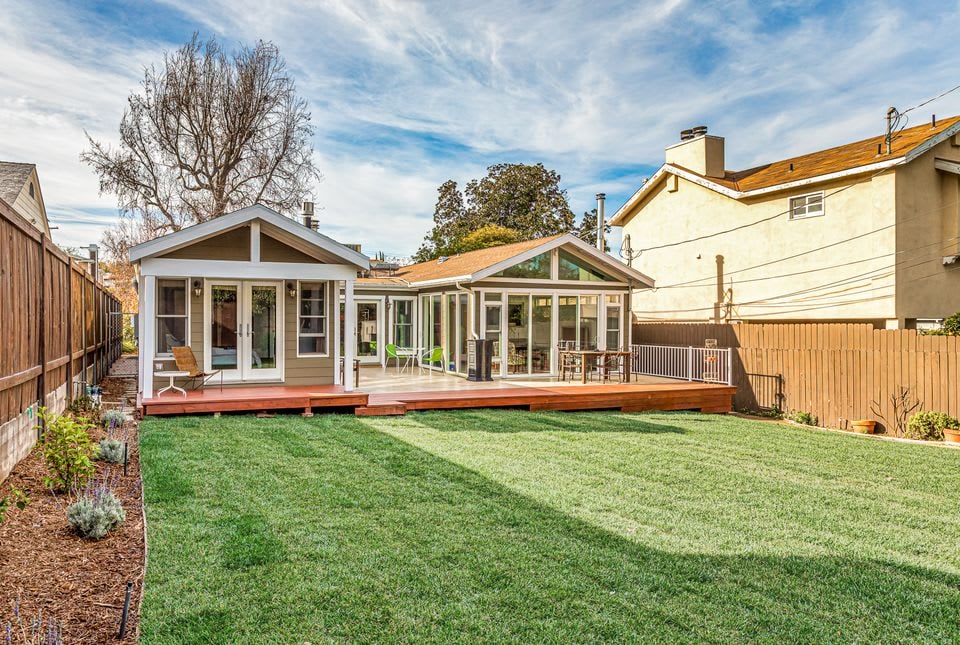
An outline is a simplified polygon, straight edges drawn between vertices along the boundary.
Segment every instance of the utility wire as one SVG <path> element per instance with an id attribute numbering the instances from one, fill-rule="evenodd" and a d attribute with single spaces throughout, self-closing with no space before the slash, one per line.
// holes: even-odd
<path id="1" fill-rule="evenodd" d="M 716 237 L 764 223 L 790 213 L 794 209 L 787 210 L 761 219 L 756 221 L 744 224 L 728 229 L 711 233 L 680 241 L 642 248 L 633 252 L 638 255 L 648 251 L 674 247 L 693 242 Z M 889 169 L 883 168 L 865 178 L 855 182 L 824 195 L 823 200 L 825 207 L 827 198 L 848 190 L 853 187 L 870 180 Z M 927 100 L 903 111 L 898 111 L 898 124 L 899 117 L 941 98 L 960 88 L 959 85 L 937 96 Z M 887 135 L 892 141 L 906 126 L 906 122 L 895 131 L 891 130 Z"/>

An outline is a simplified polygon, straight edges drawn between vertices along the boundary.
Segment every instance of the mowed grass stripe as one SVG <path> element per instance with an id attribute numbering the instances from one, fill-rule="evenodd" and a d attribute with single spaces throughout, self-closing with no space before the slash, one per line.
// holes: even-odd
<path id="1" fill-rule="evenodd" d="M 143 423 L 144 474 L 151 548 L 143 616 L 144 642 L 447 641 L 598 641 L 953 640 L 960 638 L 960 561 L 945 545 L 956 532 L 959 452 L 918 446 L 901 446 L 722 417 L 693 414 L 535 413 L 478 410 L 412 414 L 402 419 L 359 419 L 349 416 L 252 418 L 248 417 L 146 419 Z"/>

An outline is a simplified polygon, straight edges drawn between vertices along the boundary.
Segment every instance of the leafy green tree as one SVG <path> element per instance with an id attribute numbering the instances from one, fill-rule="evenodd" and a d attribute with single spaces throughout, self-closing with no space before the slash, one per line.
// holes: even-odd
<path id="1" fill-rule="evenodd" d="M 456 251 L 461 253 L 513 243 L 520 241 L 520 235 L 516 230 L 500 226 L 495 224 L 491 224 L 480 228 L 464 236 L 457 245 Z"/>
<path id="2" fill-rule="evenodd" d="M 597 209 L 595 208 L 588 212 L 584 212 L 581 222 L 573 233 L 582 240 L 596 247 L 597 239 Z M 605 233 L 604 244 L 604 252 L 610 252 L 609 242 L 609 236 L 612 230 L 610 225 L 605 223 L 604 229 Z"/>
<path id="3" fill-rule="evenodd" d="M 492 225 L 516 231 L 519 240 L 533 239 L 574 230 L 575 218 L 567 200 L 566 191 L 559 186 L 561 176 L 541 164 L 513 164 L 503 163 L 488 167 L 486 177 L 469 181 L 462 194 L 454 181 L 450 180 L 440 186 L 434 216 L 434 226 L 416 255 L 418 262 L 458 252 L 463 238 L 484 227 Z"/>

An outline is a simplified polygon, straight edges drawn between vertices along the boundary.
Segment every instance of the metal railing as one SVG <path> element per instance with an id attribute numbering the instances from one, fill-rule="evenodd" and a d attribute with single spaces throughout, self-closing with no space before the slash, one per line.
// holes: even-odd
<path id="1" fill-rule="evenodd" d="M 636 374 L 703 382 L 733 384 L 732 364 L 732 348 L 714 348 L 635 344 L 631 348 L 631 371 Z"/>

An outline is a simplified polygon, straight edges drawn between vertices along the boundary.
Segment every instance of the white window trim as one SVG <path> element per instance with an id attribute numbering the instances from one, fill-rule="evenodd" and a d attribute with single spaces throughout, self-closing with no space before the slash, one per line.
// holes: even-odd
<path id="1" fill-rule="evenodd" d="M 297 285 L 296 312 L 295 311 L 296 327 L 296 354 L 297 358 L 325 358 L 330 356 L 330 346 L 331 342 L 330 335 L 330 281 L 298 280 Z M 325 352 L 321 353 L 301 353 L 300 348 L 301 328 L 300 324 L 302 291 L 301 286 L 301 282 L 323 282 L 324 304 L 324 333 L 322 337 L 325 339 Z M 302 337 L 321 337 L 317 334 L 307 334 Z"/>
<path id="2" fill-rule="evenodd" d="M 390 302 L 389 311 L 390 309 L 389 319 L 389 343 L 396 344 L 396 310 L 395 303 L 399 301 L 406 301 L 412 303 L 410 314 L 411 338 L 415 347 L 417 343 L 418 320 L 417 311 L 418 300 L 416 296 L 412 295 L 405 295 L 403 296 L 389 296 Z"/>
<path id="3" fill-rule="evenodd" d="M 789 219 L 792 221 L 825 216 L 825 198 L 823 190 L 818 192 L 808 193 L 791 197 L 788 200 Z M 820 212 L 812 214 L 806 213 L 799 215 L 795 215 L 793 201 L 802 199 L 806 200 L 811 197 L 819 195 L 821 199 L 820 203 L 821 207 Z M 805 202 L 804 208 L 807 207 Z"/>
<path id="4" fill-rule="evenodd" d="M 186 318 L 184 346 L 191 347 L 191 309 L 192 287 L 191 279 L 180 276 L 175 276 L 159 277 L 156 278 L 156 287 L 154 297 L 155 314 L 154 337 L 154 344 L 158 347 L 156 336 L 160 329 L 159 322 L 161 318 Z M 175 281 L 183 281 L 185 289 L 185 314 L 181 315 L 163 315 L 159 313 L 159 303 L 160 287 L 159 282 L 164 280 Z M 155 353 L 156 358 L 170 358 L 173 356 L 172 352 L 160 353 Z"/>

